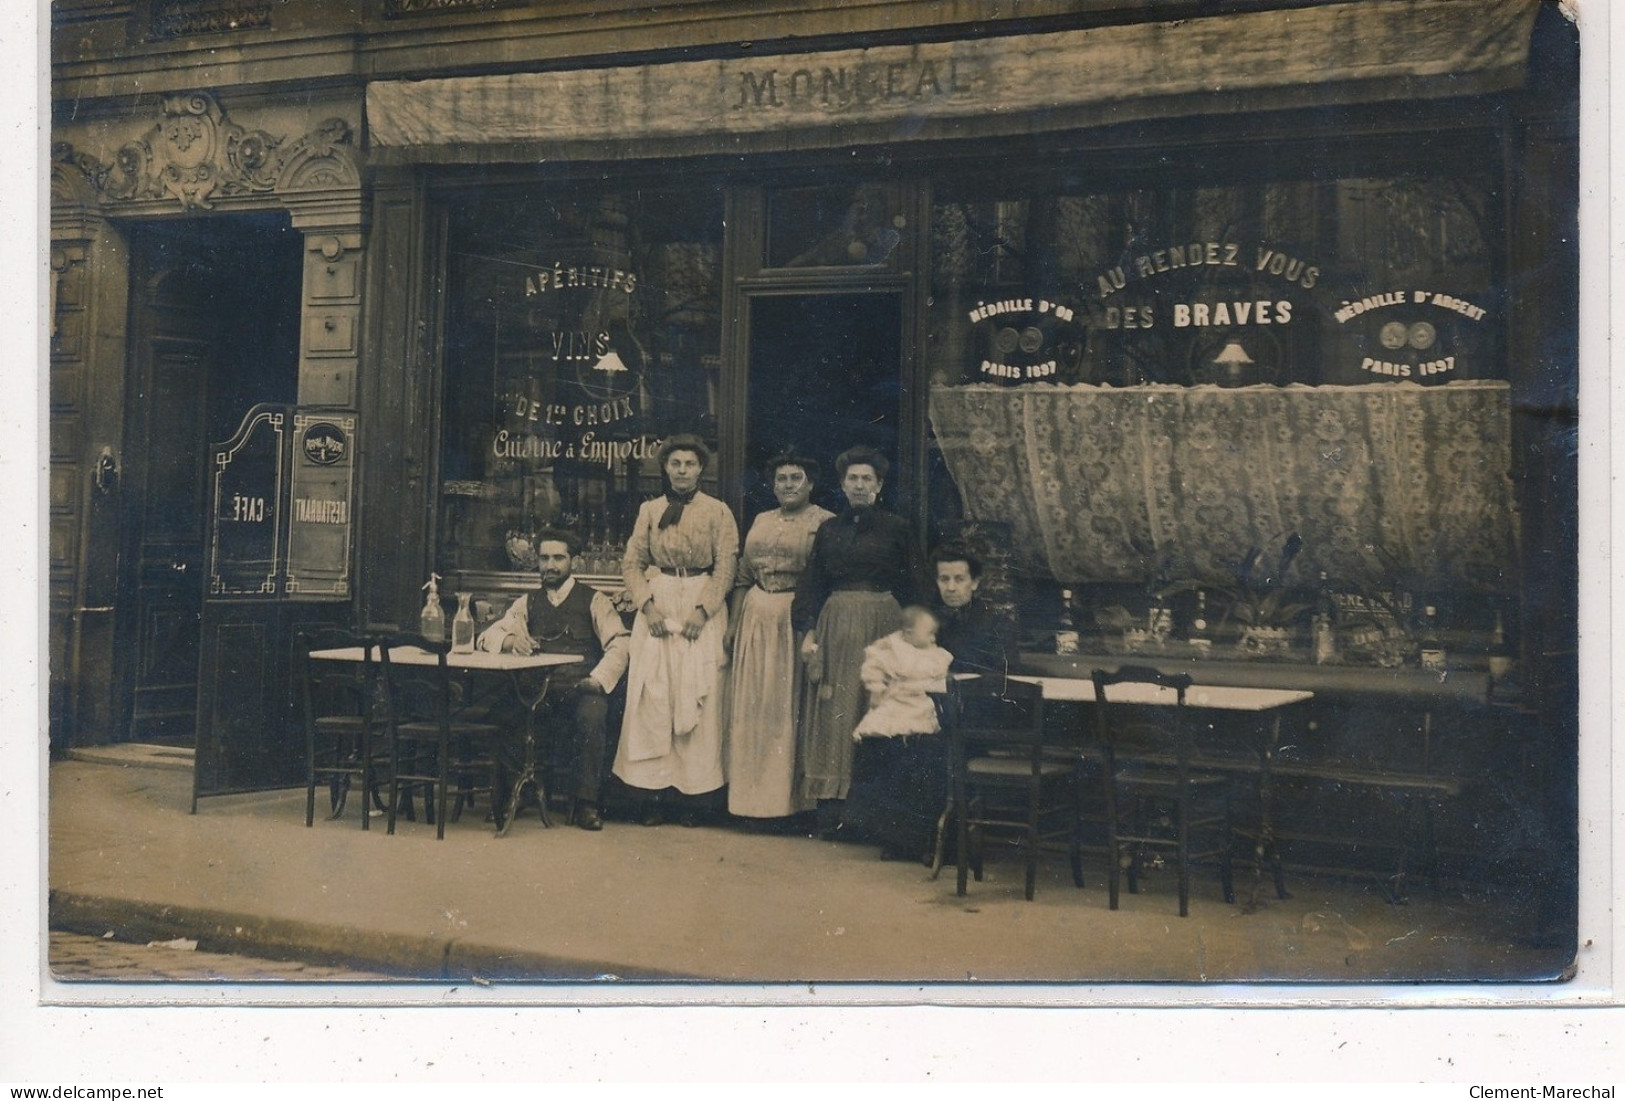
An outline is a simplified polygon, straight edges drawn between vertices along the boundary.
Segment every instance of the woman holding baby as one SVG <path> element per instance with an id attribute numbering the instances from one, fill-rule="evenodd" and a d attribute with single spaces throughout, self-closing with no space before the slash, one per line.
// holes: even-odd
<path id="1" fill-rule="evenodd" d="M 821 827 L 832 830 L 852 780 L 854 732 L 868 709 L 868 695 L 861 676 L 867 646 L 898 629 L 902 605 L 915 601 L 918 592 L 919 556 L 910 526 L 902 517 L 877 506 L 889 468 L 886 458 L 872 448 L 860 446 L 845 451 L 836 460 L 836 474 L 847 503 L 841 512 L 818 528 L 792 605 L 792 620 L 797 632 L 807 632 L 800 651 L 811 690 L 803 716 L 802 797 L 821 802 Z"/>
<path id="2" fill-rule="evenodd" d="M 866 647 L 860 672 L 870 707 L 853 732 L 856 748 L 843 825 L 856 839 L 879 843 L 884 859 L 928 860 L 936 822 L 945 802 L 948 755 L 933 696 L 944 693 L 953 656 L 937 643 L 938 619 L 930 609 L 915 604 L 901 610 L 898 629 Z"/>

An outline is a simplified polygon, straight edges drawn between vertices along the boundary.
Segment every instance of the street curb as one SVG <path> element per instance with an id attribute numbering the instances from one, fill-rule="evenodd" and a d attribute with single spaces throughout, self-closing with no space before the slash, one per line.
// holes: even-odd
<path id="1" fill-rule="evenodd" d="M 463 942 L 455 938 L 416 937 L 378 933 L 347 927 L 78 893 L 52 889 L 48 899 L 48 925 L 53 929 L 100 937 L 112 932 L 117 939 L 138 943 L 184 938 L 195 940 L 200 950 L 371 971 L 411 980 L 434 982 L 519 981 L 608 985 L 618 980 L 645 982 L 694 982 L 696 976 L 561 957 L 532 951 Z"/>
<path id="2" fill-rule="evenodd" d="M 110 745 L 77 747 L 66 750 L 66 760 L 125 768 L 139 767 L 191 773 L 194 768 L 194 752 L 188 749 L 139 743 L 119 743 Z"/>

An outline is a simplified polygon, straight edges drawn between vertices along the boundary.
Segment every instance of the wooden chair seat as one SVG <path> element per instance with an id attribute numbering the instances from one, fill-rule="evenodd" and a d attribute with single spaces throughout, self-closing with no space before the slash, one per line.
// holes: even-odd
<path id="1" fill-rule="evenodd" d="M 350 789 L 358 785 L 364 793 L 360 818 L 362 829 L 370 828 L 369 798 L 383 808 L 378 789 L 385 783 L 394 758 L 374 708 L 377 686 L 377 666 L 363 640 L 331 627 L 301 630 L 298 640 L 304 663 L 300 683 L 306 735 L 306 826 L 314 825 L 316 788 L 325 783 L 329 790 L 329 820 L 342 818 Z M 360 664 L 311 659 L 310 654 L 319 649 L 361 647 L 365 656 Z"/>
<path id="2" fill-rule="evenodd" d="M 976 777 L 1025 778 L 1031 774 L 1031 765 L 1028 761 L 1010 757 L 994 757 L 988 756 L 971 759 L 966 764 L 967 774 Z M 1043 777 L 1069 776 L 1075 771 L 1071 765 L 1058 762 L 1044 761 L 1039 764 L 1039 774 Z"/>
<path id="3" fill-rule="evenodd" d="M 1155 764 L 1140 762 L 1131 762 L 1126 764 L 1120 764 L 1113 775 L 1120 790 L 1130 787 L 1140 787 L 1161 792 L 1176 790 L 1182 782 L 1196 788 L 1227 787 L 1232 781 L 1225 776 L 1214 774 L 1192 774 L 1182 781 L 1176 772 Z"/>
<path id="4" fill-rule="evenodd" d="M 1033 684 L 989 679 L 955 684 L 948 701 L 945 724 L 950 738 L 950 798 L 939 823 L 937 857 L 939 865 L 948 824 L 951 818 L 957 825 L 957 895 L 965 896 L 970 875 L 981 882 L 986 839 L 993 835 L 1011 839 L 1024 866 L 1024 898 L 1035 898 L 1037 861 L 1043 856 L 1064 853 L 1070 861 L 1075 884 L 1082 887 L 1081 857 L 1077 844 L 1078 796 L 1077 771 L 1073 759 L 1051 756 L 1044 742 L 1043 691 Z"/>
<path id="5" fill-rule="evenodd" d="M 1178 881 L 1179 915 L 1188 916 L 1192 864 L 1201 859 L 1218 858 L 1224 901 L 1234 902 L 1232 855 L 1234 843 L 1229 796 L 1232 783 L 1226 775 L 1193 769 L 1194 752 L 1186 712 L 1186 693 L 1193 680 L 1188 674 L 1165 674 L 1149 667 L 1125 666 L 1113 673 L 1097 669 L 1092 672 L 1107 828 L 1109 909 L 1118 909 L 1120 880 L 1126 871 L 1129 891 L 1135 894 L 1146 853 L 1165 849 L 1173 853 Z M 1138 706 L 1110 703 L 1106 689 L 1117 683 L 1143 683 L 1176 690 L 1177 698 L 1173 706 Z"/>
<path id="6" fill-rule="evenodd" d="M 386 645 L 382 660 L 383 681 L 388 685 L 388 723 L 396 757 L 388 806 L 388 831 L 393 834 L 398 812 L 404 809 L 410 814 L 413 799 L 421 792 L 425 798 L 426 818 L 435 824 L 437 839 L 443 839 L 447 819 L 455 820 L 482 795 L 491 800 L 494 796 L 497 765 L 497 744 L 502 732 L 498 725 L 458 718 L 463 686 L 452 675 L 445 648 L 432 648 L 438 658 L 433 666 L 410 666 L 390 661 Z M 419 639 L 401 639 L 390 645 L 424 645 Z M 453 790 L 457 793 L 455 804 L 450 804 Z"/>

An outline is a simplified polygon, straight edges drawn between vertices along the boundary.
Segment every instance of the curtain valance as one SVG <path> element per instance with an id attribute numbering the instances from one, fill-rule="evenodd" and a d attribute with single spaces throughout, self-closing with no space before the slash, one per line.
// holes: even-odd
<path id="1" fill-rule="evenodd" d="M 1011 523 L 1017 562 L 1062 581 L 1152 581 L 1225 574 L 1255 546 L 1276 553 L 1293 531 L 1305 540 L 1296 573 L 1310 584 L 1322 569 L 1336 582 L 1369 585 L 1404 583 L 1503 589 L 1514 576 L 1516 517 L 1510 470 L 1510 409 L 1507 383 L 1478 381 L 1429 388 L 1409 383 L 1343 387 L 1140 387 L 972 385 L 932 389 L 930 411 L 935 433 L 969 519 Z"/>

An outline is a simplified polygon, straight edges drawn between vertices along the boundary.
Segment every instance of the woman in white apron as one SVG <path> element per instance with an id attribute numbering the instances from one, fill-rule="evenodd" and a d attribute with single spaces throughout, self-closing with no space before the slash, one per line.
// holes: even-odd
<path id="1" fill-rule="evenodd" d="M 732 588 L 739 541 L 737 525 L 726 505 L 697 488 L 710 453 L 700 438 L 682 433 L 666 440 L 656 457 L 669 485 L 664 495 L 641 505 L 622 563 L 625 586 L 638 610 L 631 634 L 627 700 L 622 732 L 613 767 L 614 775 L 644 796 L 642 820 L 648 826 L 662 823 L 668 807 L 684 825 L 695 825 L 725 782 L 723 752 L 724 685 L 721 676 L 727 620 L 727 598 Z"/>

